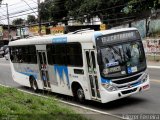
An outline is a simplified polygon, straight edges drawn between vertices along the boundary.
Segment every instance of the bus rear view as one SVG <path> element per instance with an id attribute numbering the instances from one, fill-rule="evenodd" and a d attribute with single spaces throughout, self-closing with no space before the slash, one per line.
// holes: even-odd
<path id="1" fill-rule="evenodd" d="M 143 45 L 138 31 L 136 30 L 130 30 L 132 31 L 127 31 L 117 32 L 109 34 L 104 35 L 104 34 L 96 38 L 97 54 L 97 59 L 99 67 L 100 73 L 101 87 L 102 85 L 101 95 L 101 99 L 103 103 L 127 96 L 135 93 L 149 89 L 150 85 L 149 84 L 149 77 L 147 69 L 146 61 L 145 56 Z"/>

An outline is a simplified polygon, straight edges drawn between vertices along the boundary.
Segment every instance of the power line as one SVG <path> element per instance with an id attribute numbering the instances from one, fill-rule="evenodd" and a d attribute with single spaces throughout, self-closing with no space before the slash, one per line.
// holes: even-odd
<path id="1" fill-rule="evenodd" d="M 31 10 L 30 7 L 29 9 L 25 9 L 24 11 L 24 9 L 19 11 L 13 12 L 9 14 L 10 16 L 13 15 L 17 14 L 28 11 L 29 10 Z M 5 12 L 7 11 L 5 10 L 4 10 L 1 6 L 0 9 L 4 11 Z M 33 10 L 37 9 L 37 7 L 33 7 L 32 10 Z M 4 16 L 6 15 L 1 15 Z M 19 8 L 19 7 L 18 6 L 18 8 Z"/>
<path id="2" fill-rule="evenodd" d="M 30 1 L 32 1 L 37 4 L 39 3 L 33 0 Z"/>
<path id="3" fill-rule="evenodd" d="M 34 11 L 30 5 L 24 0 L 23 0 L 31 9 L 35 14 L 37 16 L 38 16 Z"/>
<path id="4" fill-rule="evenodd" d="M 34 10 L 38 8 L 34 6 L 33 9 L 29 4 L 34 4 L 32 3 L 27 4 L 29 3 L 25 3 L 27 2 L 24 3 L 28 5 L 27 6 L 31 9 L 27 9 L 23 10 L 25 9 L 22 10 L 10 13 L 9 15 L 12 16 L 16 14 L 18 14 L 31 10 L 37 15 L 35 11 Z M 0 9 L 4 11 L 5 12 L 7 11 L 5 10 L 4 10 L 1 6 Z M 17 3 L 10 5 L 11 6 L 17 5 Z M 2 14 L 2 16 L 0 16 L 1 17 L 5 17 L 7 16 Z M 22 5 L 21 7 L 17 7 L 19 8 L 23 7 Z M 19 2 L 18 1 L 18 3 L 19 3 Z M 25 5 L 25 6 L 26 6 L 27 5 Z"/>
<path id="5" fill-rule="evenodd" d="M 9 15 L 20 14 L 18 13 L 25 12 L 31 10 L 30 8 L 26 8 L 26 9 L 17 10 L 14 12 L 9 12 Z M 1 14 L 7 11 L 5 10 L 0 8 L 0 12 Z M 34 10 L 38 8 L 37 7 L 33 7 Z M 1 11 L 2 10 L 4 11 Z M 1 16 L 0 15 L 0 17 L 1 17 Z"/>
<path id="6" fill-rule="evenodd" d="M 8 6 L 13 6 L 18 4 L 22 4 L 22 2 L 17 2 Z M 32 1 L 34 0 L 30 0 L 34 3 L 36 3 Z"/>
<path id="7" fill-rule="evenodd" d="M 24 3 L 23 5 L 17 5 L 9 8 L 12 10 L 16 8 L 21 9 L 19 8 L 30 7 L 28 5 Z M 31 7 L 34 7 L 38 4 L 33 3 L 29 3 Z"/>
<path id="8" fill-rule="evenodd" d="M 30 12 L 28 13 L 27 13 L 15 16 L 9 17 L 9 18 L 13 18 L 22 16 L 27 15 L 35 12 Z M 6 20 L 7 18 L 2 18 L 4 19 L 0 19 L 1 20 Z M 39 11 L 34 11 L 37 12 Z"/>
<path id="9" fill-rule="evenodd" d="M 6 17 L 8 15 L 3 15 L 5 14 L 0 13 L 2 16 Z M 1 16 L 0 15 L 0 17 L 1 17 Z"/>
<path id="10" fill-rule="evenodd" d="M 8 14 L 10 15 L 13 15 L 25 12 L 31 9 L 26 9 L 24 10 L 19 11 L 12 13 Z M 34 12 L 33 10 L 38 9 L 36 7 L 31 10 Z"/>
<path id="11" fill-rule="evenodd" d="M 0 9 L 4 11 L 5 12 L 7 11 L 1 7 L 0 8 Z M 5 6 L 5 8 L 6 8 L 6 7 Z"/>
<path id="12" fill-rule="evenodd" d="M 4 23 L 1 19 L 0 21 L 3 25 Z"/>
<path id="13" fill-rule="evenodd" d="M 12 15 L 20 14 L 25 12 L 32 11 L 29 9 L 25 9 L 25 10 L 14 12 L 16 13 L 10 13 L 9 16 L 14 16 Z M 4 16 L 5 18 L 6 16 L 6 15 L 3 15 L 1 16 L 0 17 Z M 34 10 L 38 8 L 33 8 Z"/>

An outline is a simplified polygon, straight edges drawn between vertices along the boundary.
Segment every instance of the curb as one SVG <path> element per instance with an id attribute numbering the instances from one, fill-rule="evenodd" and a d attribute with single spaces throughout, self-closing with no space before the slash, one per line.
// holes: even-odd
<path id="1" fill-rule="evenodd" d="M 160 66 L 156 66 L 148 65 L 147 68 L 160 69 Z"/>
<path id="2" fill-rule="evenodd" d="M 98 110 L 97 110 L 87 107 L 80 105 L 79 105 L 72 103 L 57 99 L 54 99 L 60 102 L 71 106 L 80 108 L 86 110 L 87 110 L 98 113 L 104 115 L 106 115 L 117 118 L 118 119 L 127 120 L 129 120 L 122 117 L 115 115 L 105 112 Z M 30 92 L 16 88 L 18 91 L 19 91 L 33 95 L 34 95 L 48 99 L 49 97 L 42 95 Z M 0 86 L 6 87 L 9 88 L 13 88 L 11 87 L 6 85 L 0 84 Z"/>

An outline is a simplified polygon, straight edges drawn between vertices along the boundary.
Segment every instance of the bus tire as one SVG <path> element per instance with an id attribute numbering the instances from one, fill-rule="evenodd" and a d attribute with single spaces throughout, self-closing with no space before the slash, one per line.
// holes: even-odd
<path id="1" fill-rule="evenodd" d="M 38 87 L 36 79 L 34 77 L 30 77 L 30 82 L 31 88 L 34 92 L 38 92 Z"/>
<path id="2" fill-rule="evenodd" d="M 84 89 L 83 91 L 82 87 L 79 87 L 76 92 L 76 97 L 80 103 L 83 103 L 85 100 Z"/>
<path id="3" fill-rule="evenodd" d="M 83 103 L 85 101 L 85 97 L 83 88 L 81 87 L 79 83 L 75 82 L 72 84 L 72 90 L 74 98 L 81 103 Z"/>

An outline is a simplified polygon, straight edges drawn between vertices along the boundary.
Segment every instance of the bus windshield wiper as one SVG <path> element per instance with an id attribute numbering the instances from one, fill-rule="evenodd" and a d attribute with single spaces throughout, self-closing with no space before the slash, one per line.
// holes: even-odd
<path id="1" fill-rule="evenodd" d="M 121 62 L 125 62 L 124 59 L 124 58 L 121 53 L 121 52 L 117 50 L 113 47 L 111 46 L 107 46 L 114 51 L 119 57 L 120 55 L 121 61 L 119 60 L 117 61 Z M 120 50 L 120 49 L 119 48 L 119 50 Z"/>

